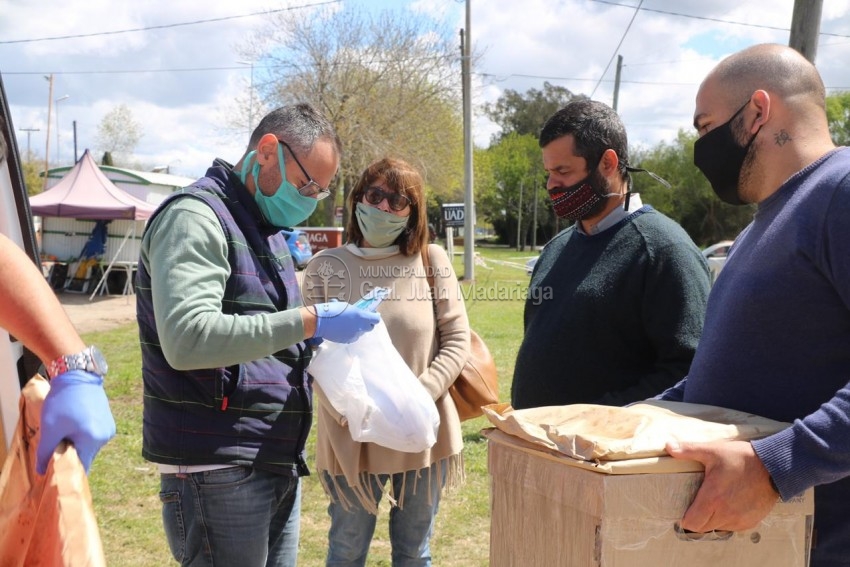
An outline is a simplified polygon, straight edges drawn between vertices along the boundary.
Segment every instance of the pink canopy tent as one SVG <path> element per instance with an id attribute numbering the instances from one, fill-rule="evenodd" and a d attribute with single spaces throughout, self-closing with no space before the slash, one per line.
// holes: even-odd
<path id="1" fill-rule="evenodd" d="M 115 186 L 101 171 L 87 149 L 72 169 L 54 186 L 40 194 L 30 197 L 30 207 L 33 215 L 95 220 L 114 220 L 118 219 L 145 220 L 149 218 L 157 206 L 141 200 Z"/>
<path id="2" fill-rule="evenodd" d="M 30 197 L 30 207 L 33 215 L 44 217 L 61 217 L 75 222 L 96 220 L 101 221 L 129 221 L 129 227 L 119 246 L 105 259 L 108 263 L 90 298 L 103 291 L 108 276 L 113 269 L 123 269 L 127 275 L 127 283 L 124 288 L 124 294 L 133 292 L 130 283 L 136 260 L 118 261 L 119 256 L 129 241 L 134 243 L 138 224 L 144 225 L 156 209 L 156 205 L 145 202 L 119 188 L 104 175 L 87 149 L 74 167 L 54 186 L 40 194 Z M 79 276 L 65 283 L 66 290 L 71 282 L 88 277 L 92 262 L 81 258 L 75 262 Z M 85 283 L 80 291 L 87 292 L 89 283 Z M 127 251 L 133 251 L 132 244 Z M 57 235 L 67 240 L 67 236 Z"/>

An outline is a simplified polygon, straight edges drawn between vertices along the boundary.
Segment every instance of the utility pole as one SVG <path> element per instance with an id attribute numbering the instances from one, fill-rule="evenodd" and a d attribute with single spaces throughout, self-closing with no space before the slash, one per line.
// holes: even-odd
<path id="1" fill-rule="evenodd" d="M 40 131 L 40 129 L 32 128 L 19 128 L 19 130 L 27 132 L 27 155 L 26 157 L 27 161 L 31 160 L 31 156 L 32 156 L 30 147 L 31 137 L 31 133 Z"/>
<path id="2" fill-rule="evenodd" d="M 616 113 L 618 106 L 618 101 L 621 73 L 622 68 L 623 56 L 618 54 L 618 58 L 616 70 L 613 97 L 613 109 Z"/>
<path id="3" fill-rule="evenodd" d="M 811 63 L 815 63 L 822 10 L 822 0 L 795 0 L 793 11 L 789 42 L 789 46 L 799 52 Z"/>
<path id="4" fill-rule="evenodd" d="M 250 69 L 249 108 L 248 133 L 249 139 L 253 131 L 253 109 L 254 87 L 254 65 L 253 60 L 250 64 Z"/>
<path id="5" fill-rule="evenodd" d="M 59 103 L 71 97 L 67 94 L 55 100 L 56 112 L 56 126 L 57 148 L 57 162 L 61 163 L 61 144 L 60 139 L 61 125 L 59 121 Z"/>
<path id="6" fill-rule="evenodd" d="M 77 136 L 77 123 L 75 119 L 72 123 L 73 125 L 73 134 L 74 156 L 74 161 L 75 165 L 78 160 Z"/>
<path id="7" fill-rule="evenodd" d="M 522 216 L 522 204 L 524 184 L 524 180 L 521 180 L 520 186 L 519 201 L 518 213 L 517 222 L 517 251 L 524 251 L 524 246 L 522 236 L 521 224 Z"/>
<path id="8" fill-rule="evenodd" d="M 241 61 L 241 60 L 236 63 L 250 66 L 249 106 L 248 113 L 248 137 L 250 138 L 253 132 L 253 109 L 254 87 L 254 61 Z"/>
<path id="9" fill-rule="evenodd" d="M 535 251 L 537 246 L 536 237 L 537 225 L 538 203 L 538 196 L 537 183 L 533 181 L 532 186 L 532 192 L 534 200 L 533 203 L 533 211 L 532 234 L 532 251 Z"/>
<path id="10" fill-rule="evenodd" d="M 44 77 L 49 83 L 48 110 L 47 119 L 46 142 L 44 172 L 44 184 L 43 189 L 47 190 L 49 163 L 50 131 L 53 97 L 53 73 Z"/>
<path id="11" fill-rule="evenodd" d="M 473 150 L 471 108 L 471 37 L 470 33 L 471 15 L 470 6 L 471 0 L 465 0 L 465 29 L 461 36 L 462 64 L 463 104 L 463 116 L 465 188 L 464 210 L 465 214 L 464 233 L 464 281 L 474 281 L 474 227 L 476 219 L 476 214 L 473 195 Z"/>

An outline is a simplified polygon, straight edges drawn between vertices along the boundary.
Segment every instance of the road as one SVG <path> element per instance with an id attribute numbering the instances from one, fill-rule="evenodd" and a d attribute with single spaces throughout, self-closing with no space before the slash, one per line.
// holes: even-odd
<path id="1" fill-rule="evenodd" d="M 82 294 L 65 291 L 56 295 L 69 317 L 79 332 L 84 333 L 106 330 L 136 321 L 135 302 L 135 295 L 118 296 L 114 295 L 95 296 L 90 302 L 88 293 Z"/>

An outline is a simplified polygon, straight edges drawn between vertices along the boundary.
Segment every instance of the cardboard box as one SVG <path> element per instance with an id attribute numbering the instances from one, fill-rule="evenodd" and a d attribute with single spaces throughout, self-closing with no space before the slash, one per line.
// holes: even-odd
<path id="1" fill-rule="evenodd" d="M 691 502 L 702 480 L 703 472 L 629 474 L 628 461 L 613 467 L 601 467 L 547 451 L 496 429 L 483 432 L 488 439 L 488 463 L 491 480 L 490 566 L 495 567 L 664 567 L 804 567 L 808 565 L 814 506 L 812 489 L 791 501 L 778 503 L 770 515 L 752 531 L 705 534 L 682 534 L 677 524 Z M 631 470 L 651 470 L 640 466 Z"/>

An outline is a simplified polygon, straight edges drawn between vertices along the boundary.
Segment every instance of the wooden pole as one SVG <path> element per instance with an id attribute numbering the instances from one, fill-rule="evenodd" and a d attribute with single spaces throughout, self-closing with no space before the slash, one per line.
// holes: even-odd
<path id="1" fill-rule="evenodd" d="M 815 63 L 822 10 L 822 0 L 795 0 L 793 11 L 789 42 L 789 46 L 801 53 L 805 58 L 813 64 Z"/>

